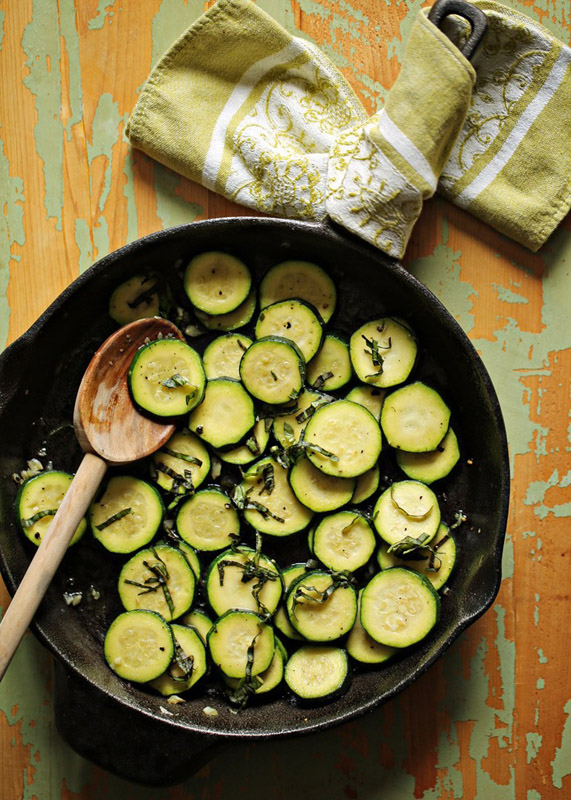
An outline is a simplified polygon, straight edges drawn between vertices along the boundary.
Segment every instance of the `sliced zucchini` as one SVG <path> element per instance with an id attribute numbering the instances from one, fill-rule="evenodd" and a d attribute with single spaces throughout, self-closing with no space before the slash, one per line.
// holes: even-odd
<path id="1" fill-rule="evenodd" d="M 116 553 L 132 553 L 150 542 L 160 527 L 164 513 L 164 506 L 160 495 L 154 487 L 144 481 L 131 476 L 115 476 L 109 480 L 102 494 L 91 505 L 88 511 L 89 523 L 94 536 L 108 551 Z"/>
<path id="2" fill-rule="evenodd" d="M 381 414 L 381 426 L 388 442 L 393 448 L 412 452 L 426 452 L 435 450 L 442 441 L 449 427 L 450 410 L 436 391 L 423 383 L 417 382 L 395 390 L 385 400 Z"/>
<path id="3" fill-rule="evenodd" d="M 296 344 L 303 356 L 306 363 L 310 361 L 320 348 L 323 336 L 322 322 L 317 312 L 301 299 L 288 299 L 265 307 L 260 313 L 255 328 L 256 339 L 266 338 L 275 336 L 288 339 Z"/>
<path id="4" fill-rule="evenodd" d="M 456 544 L 453 536 L 448 527 L 445 523 L 441 523 L 435 536 L 430 543 L 430 548 L 416 548 L 404 557 L 400 557 L 393 552 L 388 552 L 388 547 L 385 543 L 380 546 L 377 555 L 378 564 L 382 570 L 397 566 L 407 567 L 420 573 L 428 579 L 435 589 L 440 589 L 447 581 L 455 564 L 456 556 Z"/>
<path id="5" fill-rule="evenodd" d="M 207 574 L 205 583 L 208 601 L 218 617 L 233 607 L 263 613 L 273 613 L 279 604 L 283 590 L 282 581 L 278 567 L 270 558 L 246 546 L 227 550 L 214 559 Z"/>
<path id="6" fill-rule="evenodd" d="M 184 278 L 184 289 L 191 303 L 204 314 L 217 315 L 227 314 L 237 309 L 246 299 L 251 289 L 252 281 L 250 271 L 242 261 L 226 253 L 215 251 L 210 251 L 195 256 L 186 267 Z"/>
<path id="7" fill-rule="evenodd" d="M 286 608 L 282 601 L 278 607 L 274 615 L 273 622 L 276 628 L 282 633 L 290 639 L 299 640 L 304 639 L 290 623 Z M 300 576 L 308 571 L 306 563 L 295 563 L 282 570 L 281 574 L 284 588 L 285 593 L 294 581 Z"/>
<path id="8" fill-rule="evenodd" d="M 240 382 L 229 378 L 218 378 L 207 382 L 203 402 L 189 416 L 189 428 L 202 439 L 215 448 L 220 448 L 236 444 L 251 430 L 255 423 L 255 414 L 253 401 Z"/>
<path id="9" fill-rule="evenodd" d="M 306 457 L 299 459 L 290 470 L 289 481 L 295 495 L 301 503 L 316 512 L 324 512 L 336 510 L 349 502 L 352 497 L 356 482 L 356 478 L 342 478 L 326 474 L 313 465 Z"/>
<path id="10" fill-rule="evenodd" d="M 24 534 L 30 541 L 39 546 L 51 523 L 73 479 L 72 475 L 65 472 L 52 470 L 42 472 L 28 479 L 19 489 L 16 500 L 16 510 L 19 524 Z M 87 520 L 83 518 L 76 530 L 70 544 L 75 544 L 83 535 L 87 527 Z"/>
<path id="11" fill-rule="evenodd" d="M 287 662 L 284 675 L 285 681 L 292 692 L 302 699 L 311 701 L 316 700 L 329 699 L 343 691 L 349 680 L 349 664 L 346 651 L 341 648 L 323 645 L 307 645 L 296 651 Z"/>
<path id="12" fill-rule="evenodd" d="M 339 335 L 330 333 L 325 336 L 320 350 L 307 365 L 307 380 L 310 386 L 317 390 L 332 391 L 342 388 L 352 379 L 352 366 L 347 343 Z"/>
<path id="13" fill-rule="evenodd" d="M 357 505 L 366 501 L 377 491 L 380 479 L 380 472 L 378 463 L 369 470 L 358 477 L 351 501 L 352 503 Z"/>
<path id="14" fill-rule="evenodd" d="M 297 578 L 289 588 L 286 598 L 286 606 L 290 622 L 297 631 L 308 640 L 321 642 L 335 640 L 347 633 L 353 626 L 357 611 L 357 601 L 355 589 L 346 579 L 339 579 L 328 572 L 317 570 L 313 570 Z"/>
<path id="15" fill-rule="evenodd" d="M 358 600 L 359 606 L 357 616 L 354 625 L 349 634 L 346 643 L 347 651 L 352 658 L 361 663 L 366 664 L 379 664 L 384 662 L 391 658 L 397 651 L 393 648 L 375 641 L 365 630 L 361 624 L 360 615 L 360 609 L 362 590 L 360 591 Z"/>
<path id="16" fill-rule="evenodd" d="M 368 322 L 359 328 L 352 334 L 350 342 L 350 353 L 354 369 L 361 382 L 382 387 L 389 387 L 404 382 L 410 374 L 416 360 L 417 352 L 416 338 L 410 328 L 402 320 L 386 317 Z"/>
<path id="17" fill-rule="evenodd" d="M 263 308 L 278 301 L 294 298 L 301 298 L 316 308 L 324 322 L 328 322 L 334 312 L 336 303 L 336 290 L 335 285 L 327 273 L 320 267 L 315 264 L 304 261 L 287 261 L 276 265 L 267 272 L 260 284 L 260 306 Z"/>
<path id="18" fill-rule="evenodd" d="M 267 694 L 278 686 L 283 679 L 285 664 L 287 660 L 287 653 L 277 638 L 275 638 L 275 646 L 273 658 L 268 668 L 258 675 L 254 677 L 252 684 L 253 693 L 256 695 Z M 225 683 L 231 690 L 235 690 L 239 689 L 241 682 L 239 679 L 225 677 Z M 230 696 L 231 701 L 233 696 Z"/>
<path id="19" fill-rule="evenodd" d="M 394 484 L 382 493 L 375 504 L 373 518 L 375 527 L 380 536 L 389 546 L 393 545 L 407 537 L 417 539 L 422 536 L 425 544 L 429 543 L 437 532 L 441 518 L 440 508 L 435 494 L 425 485 L 416 481 L 403 481 Z"/>
<path id="20" fill-rule="evenodd" d="M 269 404 L 280 404 L 296 398 L 302 389 L 305 377 L 305 363 L 302 355 L 294 342 L 284 338 L 273 336 L 259 339 L 251 345 L 244 354 L 240 363 L 240 374 L 242 382 L 250 394 L 257 399 Z"/>
<path id="21" fill-rule="evenodd" d="M 381 411 L 386 393 L 386 390 L 380 388 L 375 386 L 361 385 L 357 385 L 346 395 L 346 399 L 361 405 L 371 412 L 377 421 L 380 421 Z"/>
<path id="22" fill-rule="evenodd" d="M 378 460 L 382 446 L 381 432 L 378 424 L 371 413 L 361 406 L 347 400 L 339 400 L 319 408 L 311 418 L 305 431 L 305 439 L 309 444 L 308 457 L 314 465 L 327 474 L 346 478 L 355 477 L 369 470 Z"/>
<path id="23" fill-rule="evenodd" d="M 165 672 L 157 678 L 151 681 L 149 685 L 165 697 L 187 691 L 194 686 L 207 671 L 206 648 L 201 638 L 195 630 L 178 624 L 173 624 L 171 628 L 175 644 L 175 650 L 173 659 Z"/>
<path id="24" fill-rule="evenodd" d="M 175 339 L 159 339 L 142 346 L 135 355 L 131 364 L 128 375 L 129 388 L 134 402 L 142 409 L 156 416 L 172 416 L 184 414 L 199 404 L 203 398 L 205 383 L 205 377 L 201 359 L 198 353 L 185 343 Z"/>
<path id="25" fill-rule="evenodd" d="M 289 484 L 287 470 L 271 458 L 266 457 L 250 467 L 240 485 L 239 495 L 244 500 L 239 504 L 243 506 L 245 519 L 256 531 L 276 536 L 287 536 L 305 529 L 313 516 L 313 512 L 298 501 Z"/>
<path id="26" fill-rule="evenodd" d="M 179 550 L 169 546 L 160 544 L 140 551 L 124 565 L 119 577 L 118 588 L 121 601 L 127 611 L 142 609 L 158 612 L 165 620 L 173 621 L 189 610 L 193 601 L 196 581 L 195 576 L 185 557 Z"/>
<path id="27" fill-rule="evenodd" d="M 104 650 L 106 660 L 110 668 L 118 675 L 127 680 L 143 683 L 159 677 L 168 667 L 174 655 L 174 642 L 170 627 L 159 614 L 145 610 L 137 610 L 120 614 L 110 626 L 105 637 Z"/>
<path id="28" fill-rule="evenodd" d="M 199 437 L 187 430 L 175 432 L 164 447 L 153 455 L 150 470 L 154 481 L 163 489 L 168 492 L 185 493 L 187 490 L 183 484 L 190 482 L 195 489 L 201 485 L 208 475 L 211 465 L 211 460 L 207 449 Z"/>
<path id="29" fill-rule="evenodd" d="M 178 550 L 183 555 L 195 576 L 197 582 L 200 580 L 202 570 L 199 558 L 197 552 L 188 544 L 181 539 L 170 536 L 168 542 L 168 544 Z"/>
<path id="30" fill-rule="evenodd" d="M 246 299 L 233 311 L 227 314 L 213 315 L 209 315 L 196 309 L 195 313 L 197 318 L 202 325 L 209 330 L 232 331 L 236 330 L 248 324 L 251 320 L 254 314 L 256 306 L 256 289 L 252 287 Z"/>
<path id="31" fill-rule="evenodd" d="M 439 619 L 440 607 L 440 598 L 431 584 L 426 578 L 415 571 L 399 567 L 395 567 L 381 572 L 374 576 L 364 589 L 361 598 L 361 623 L 366 632 L 376 641 L 391 647 L 401 648 L 410 646 L 422 640 L 433 628 Z"/>
<path id="32" fill-rule="evenodd" d="M 341 511 L 324 517 L 314 530 L 313 541 L 313 552 L 316 558 L 331 570 L 338 571 L 346 570 L 352 572 L 358 570 L 368 562 L 374 551 L 376 542 L 374 533 L 368 521 L 362 514 L 352 511 Z"/>
<path id="33" fill-rule="evenodd" d="M 453 430 L 450 428 L 435 450 L 424 452 L 407 452 L 399 449 L 396 453 L 396 459 L 399 466 L 409 478 L 421 481 L 426 484 L 430 484 L 447 476 L 457 463 L 460 457 L 460 453 L 457 438 Z"/>
<path id="34" fill-rule="evenodd" d="M 302 431 L 305 429 L 310 418 L 320 406 L 332 402 L 332 397 L 312 390 L 304 389 L 299 395 L 294 403 L 291 413 L 281 413 L 273 419 L 273 434 L 281 446 L 286 450 L 293 442 L 298 442 Z"/>
<path id="35" fill-rule="evenodd" d="M 264 453 L 270 438 L 271 420 L 263 419 L 257 421 L 254 427 L 247 436 L 244 444 L 230 450 L 217 452 L 218 457 L 224 462 L 236 465 L 244 465 L 250 463 Z"/>
<path id="36" fill-rule="evenodd" d="M 229 547 L 233 541 L 233 537 L 239 536 L 240 524 L 238 513 L 226 494 L 217 487 L 210 487 L 196 493 L 184 502 L 179 508 L 176 519 L 177 530 L 182 539 L 190 545 L 200 551 L 214 551 Z"/>
<path id="37" fill-rule="evenodd" d="M 159 315 L 160 305 L 159 294 L 157 290 L 157 276 L 150 274 L 145 275 L 136 275 L 119 285 L 112 294 L 109 303 L 109 315 L 120 325 L 125 325 L 140 319 Z"/>
<path id="38" fill-rule="evenodd" d="M 213 626 L 213 622 L 203 610 L 196 609 L 182 616 L 179 621 L 183 625 L 190 627 L 196 631 L 204 644 L 206 644 L 208 634 Z"/>
<path id="39" fill-rule="evenodd" d="M 239 379 L 239 364 L 244 353 L 252 343 L 251 339 L 243 334 L 228 333 L 213 340 L 206 348 L 203 355 L 203 361 L 205 373 L 208 380 L 224 377 Z"/>
<path id="40" fill-rule="evenodd" d="M 273 628 L 264 622 L 261 616 L 250 611 L 237 611 L 231 610 L 222 615 L 215 623 L 208 636 L 208 646 L 213 662 L 227 677 L 239 679 L 260 674 L 270 666 L 275 648 Z"/>

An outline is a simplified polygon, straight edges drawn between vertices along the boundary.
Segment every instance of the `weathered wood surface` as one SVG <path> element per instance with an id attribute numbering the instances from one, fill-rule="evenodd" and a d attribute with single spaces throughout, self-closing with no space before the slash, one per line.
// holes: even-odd
<path id="1" fill-rule="evenodd" d="M 471 337 L 493 377 L 507 419 L 513 474 L 512 501 L 501 593 L 493 608 L 464 634 L 437 664 L 397 699 L 359 721 L 309 739 L 240 746 L 219 757 L 184 785 L 170 790 L 148 790 L 125 783 L 86 763 L 59 740 L 53 722 L 51 660 L 28 634 L 0 689 L 0 797 L 4 800 L 159 800 L 280 797 L 382 800 L 565 800 L 571 796 L 571 669 L 568 656 L 570 487 L 568 420 L 571 355 L 569 336 L 571 225 L 568 219 L 535 256 L 439 198 L 427 205 L 413 235 L 406 261 L 411 270 L 443 299 Z M 141 235 L 192 219 L 246 213 L 129 149 L 122 132 L 141 85 L 159 54 L 203 11 L 203 0 L 0 0 L 0 345 L 20 335 L 71 280 L 97 258 Z M 421 3 L 367 0 L 260 0 L 260 5 L 285 26 L 324 46 L 372 112 L 385 96 L 397 74 L 410 25 Z M 513 0 L 513 4 L 541 22 L 567 43 L 571 35 L 570 0 Z M 8 599 L 2 588 L 0 606 Z"/>

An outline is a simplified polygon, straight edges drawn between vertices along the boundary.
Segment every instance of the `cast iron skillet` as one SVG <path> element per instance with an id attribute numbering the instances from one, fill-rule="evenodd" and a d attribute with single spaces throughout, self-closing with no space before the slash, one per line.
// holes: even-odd
<path id="1" fill-rule="evenodd" d="M 102 643 L 107 626 L 120 610 L 116 589 L 117 574 L 124 558 L 108 554 L 89 536 L 68 552 L 35 618 L 34 632 L 56 657 L 56 714 L 59 730 L 72 747 L 100 765 L 131 780 L 157 784 L 178 783 L 212 757 L 213 749 L 235 737 L 266 738 L 317 731 L 354 718 L 390 699 L 422 673 L 491 604 L 499 588 L 502 550 L 508 506 L 509 478 L 506 437 L 498 401 L 485 368 L 463 331 L 441 303 L 397 262 L 332 227 L 292 221 L 254 218 L 235 218 L 201 222 L 167 230 L 141 239 L 102 259 L 68 287 L 32 327 L 0 356 L 0 568 L 10 592 L 16 590 L 34 550 L 17 529 L 13 506 L 17 488 L 10 477 L 44 446 L 57 467 L 73 471 L 81 458 L 69 423 L 78 382 L 95 348 L 115 327 L 106 313 L 112 289 L 131 274 L 154 268 L 173 276 L 195 254 L 208 249 L 225 249 L 245 260 L 258 278 L 272 265 L 285 259 L 298 258 L 319 262 L 331 273 L 339 290 L 339 308 L 334 327 L 349 332 L 368 319 L 387 313 L 401 315 L 414 327 L 421 345 L 421 365 L 415 376 L 434 384 L 453 408 L 453 425 L 459 436 L 464 458 L 451 476 L 436 487 L 446 521 L 453 522 L 455 512 L 462 508 L 470 520 L 459 533 L 458 561 L 437 627 L 421 644 L 379 669 L 355 672 L 348 693 L 325 706 L 300 707 L 285 693 L 268 702 L 232 715 L 222 695 L 200 693 L 184 705 L 169 706 L 164 699 L 117 678 L 104 663 Z M 273 553 L 286 564 L 295 539 L 278 540 Z M 71 588 L 84 592 L 84 601 L 78 607 L 67 607 L 62 593 Z M 207 704 L 218 709 L 219 717 L 206 717 L 202 711 Z M 386 466 L 388 480 L 398 478 L 397 468 Z M 102 594 L 97 601 L 88 592 L 92 584 Z M 200 349 L 212 336 L 194 341 Z"/>

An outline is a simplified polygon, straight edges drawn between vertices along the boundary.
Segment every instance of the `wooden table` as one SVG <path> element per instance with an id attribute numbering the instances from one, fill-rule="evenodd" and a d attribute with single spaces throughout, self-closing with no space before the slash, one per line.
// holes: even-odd
<path id="1" fill-rule="evenodd" d="M 571 678 L 569 654 L 569 517 L 571 513 L 568 424 L 571 351 L 569 344 L 571 225 L 567 219 L 539 254 L 531 254 L 443 200 L 428 203 L 413 234 L 405 262 L 452 310 L 479 350 L 495 382 L 507 421 L 513 474 L 512 499 L 501 592 L 493 608 L 471 627 L 428 673 L 395 700 L 361 720 L 312 738 L 241 746 L 217 758 L 184 785 L 170 790 L 147 790 L 126 783 L 88 764 L 59 740 L 53 723 L 51 658 L 28 634 L 0 688 L 0 797 L 4 800 L 61 800 L 279 798 L 466 800 L 558 800 L 571 797 Z M 3 214 L 0 229 L 0 344 L 20 336 L 62 289 L 97 258 L 135 238 L 164 227 L 196 219 L 246 213 L 130 149 L 122 134 L 140 87 L 157 57 L 204 9 L 200 0 L 81 0 L 0 0 L 0 193 Z M 405 41 L 420 0 L 397 4 L 366 0 L 260 0 L 260 5 L 284 25 L 321 44 L 351 82 L 370 111 L 385 96 L 399 70 Z M 571 4 L 528 0 L 513 4 L 550 27 L 564 41 L 569 42 Z M 6 606 L 9 597 L 1 590 L 0 605 Z"/>

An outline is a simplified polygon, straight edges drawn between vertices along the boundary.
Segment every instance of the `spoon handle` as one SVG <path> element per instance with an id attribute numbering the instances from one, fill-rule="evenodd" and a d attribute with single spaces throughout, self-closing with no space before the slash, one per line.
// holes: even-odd
<path id="1" fill-rule="evenodd" d="M 72 482 L 62 501 L 56 514 L 0 623 L 0 680 L 1 680 L 53 577 L 66 551 L 75 531 L 94 496 L 105 474 L 107 467 L 106 462 L 97 455 L 86 453 Z"/>

